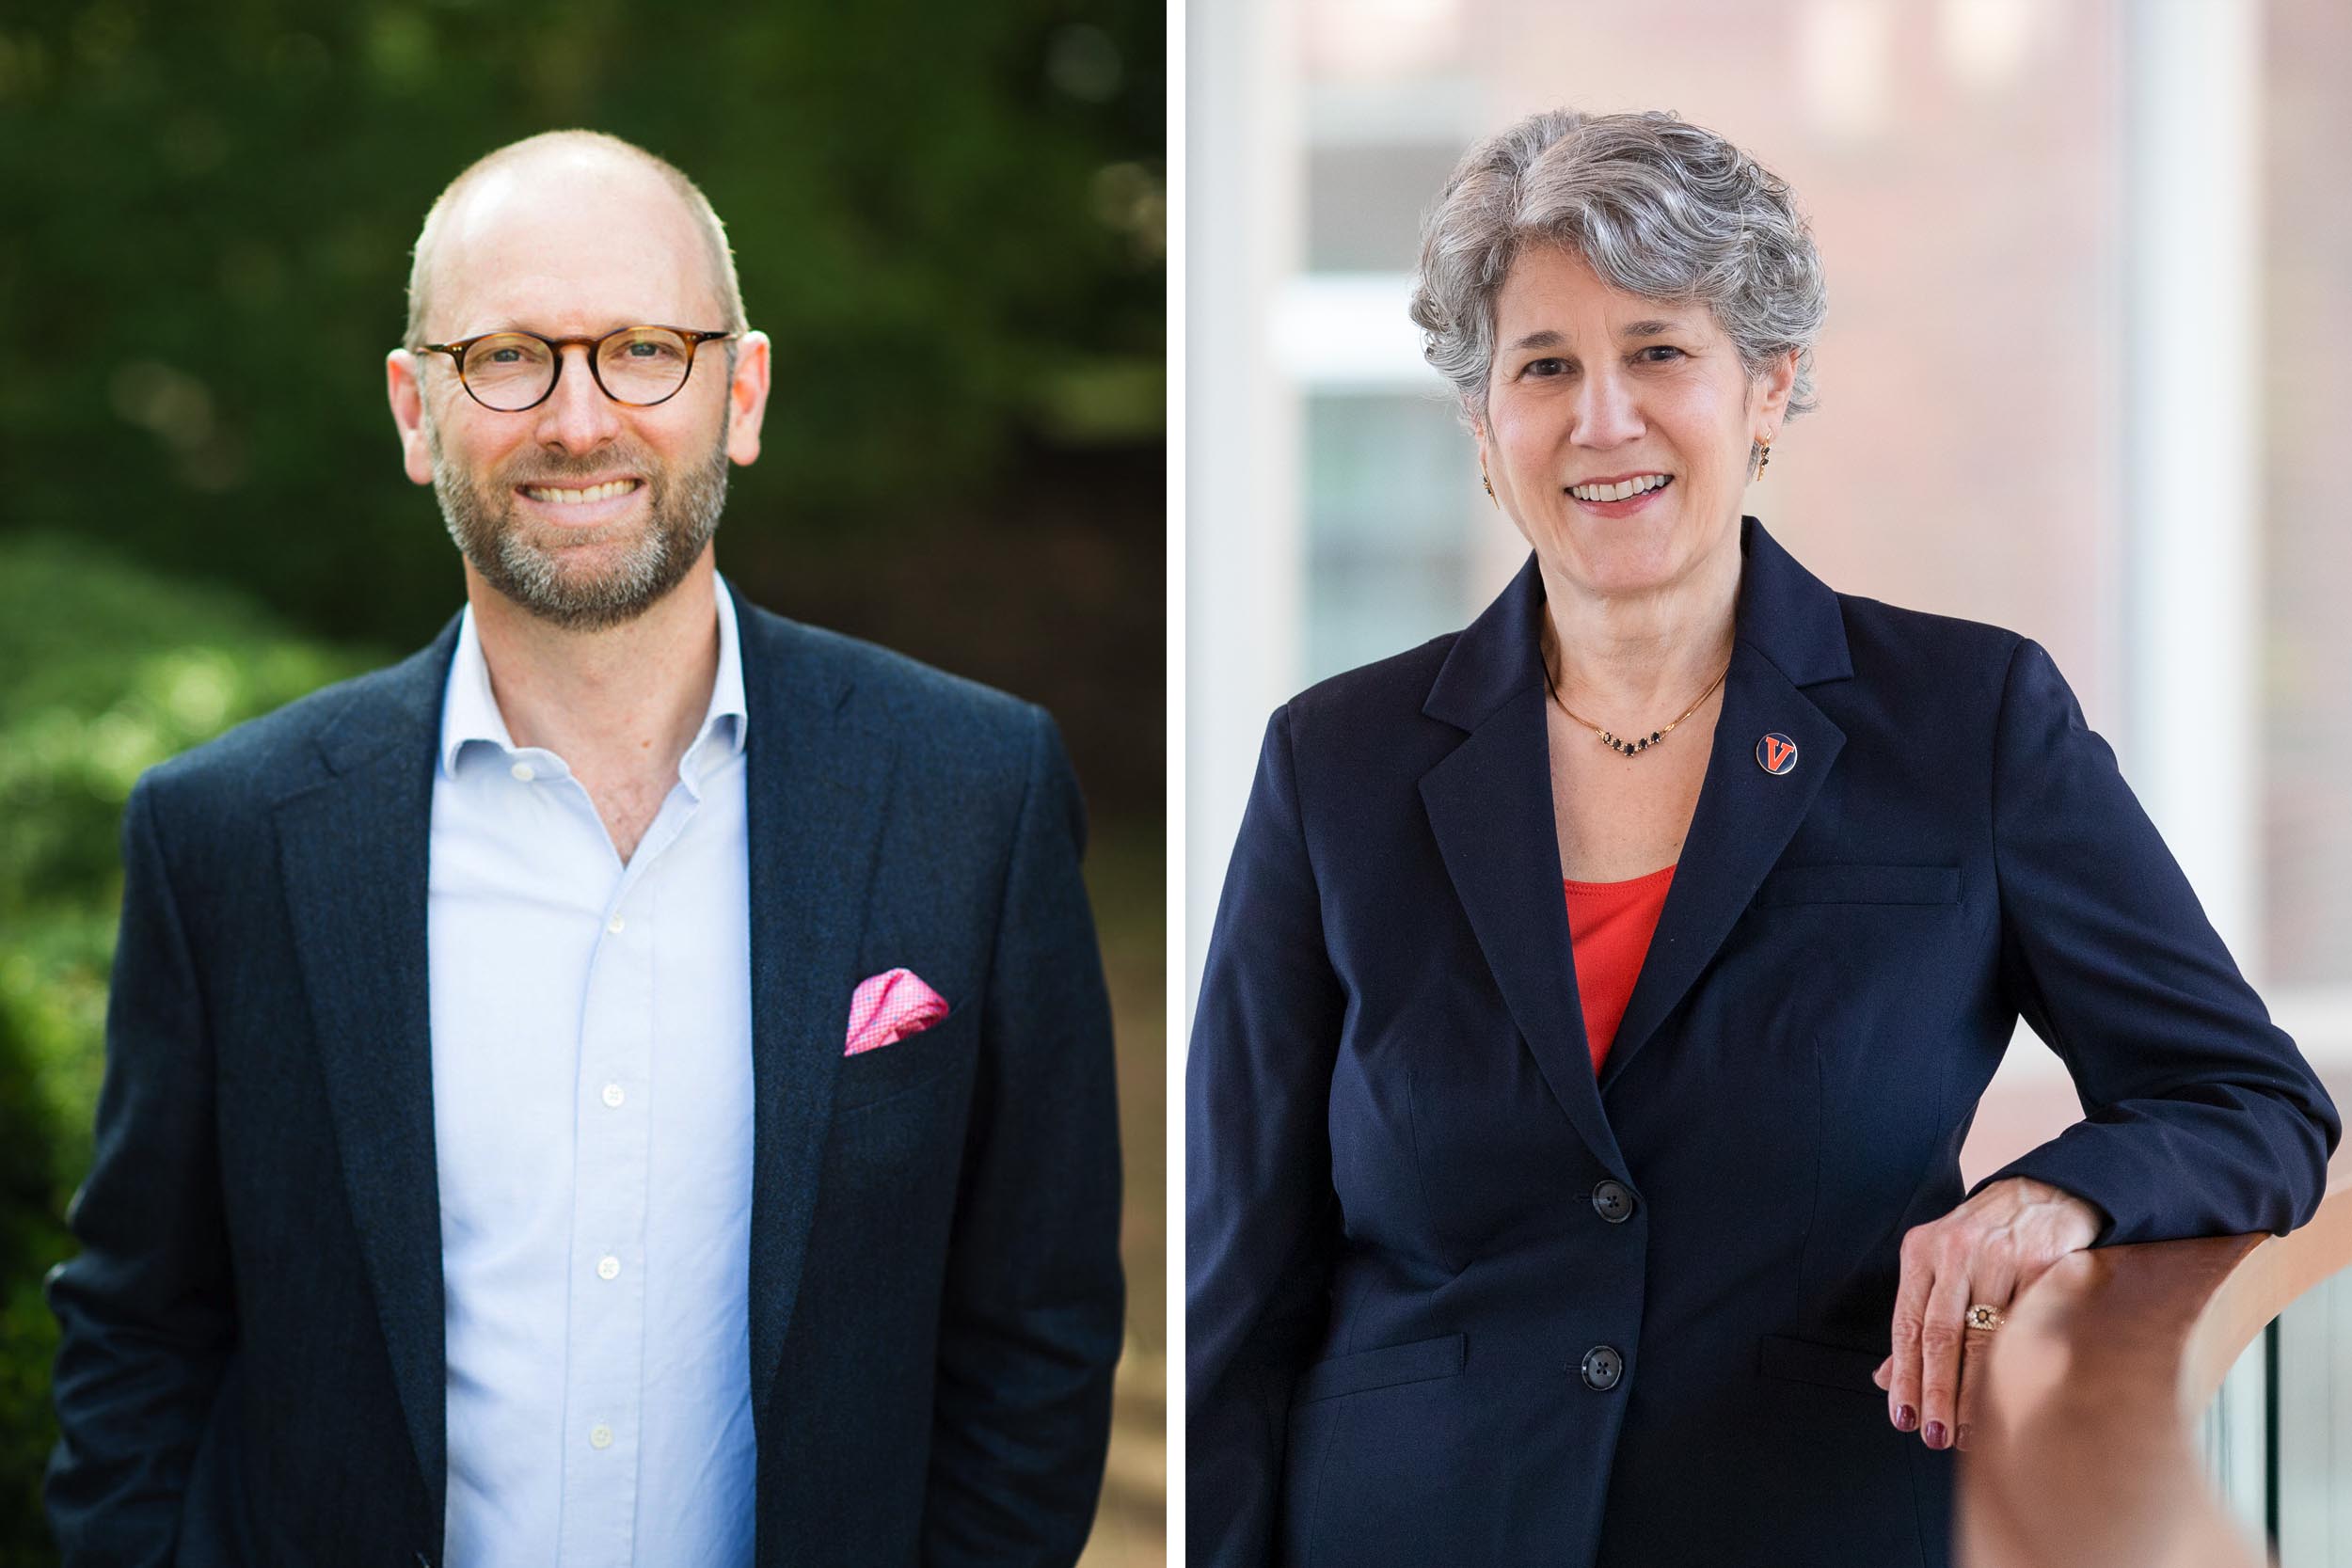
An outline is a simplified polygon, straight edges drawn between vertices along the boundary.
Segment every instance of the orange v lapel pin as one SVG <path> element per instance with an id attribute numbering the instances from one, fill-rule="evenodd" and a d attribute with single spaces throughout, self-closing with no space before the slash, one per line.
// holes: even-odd
<path id="1" fill-rule="evenodd" d="M 1776 733 L 1767 733 L 1758 742 L 1756 753 L 1758 764 L 1769 774 L 1779 776 L 1792 772 L 1799 752 L 1796 744 L 1788 736 Z"/>

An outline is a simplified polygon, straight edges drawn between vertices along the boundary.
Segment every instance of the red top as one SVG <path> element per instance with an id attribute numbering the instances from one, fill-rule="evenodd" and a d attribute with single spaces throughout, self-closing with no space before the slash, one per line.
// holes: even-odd
<path id="1" fill-rule="evenodd" d="M 1585 882 L 1564 879 L 1576 974 L 1593 1067 L 1597 1076 L 1610 1050 L 1658 923 L 1676 866 L 1670 865 L 1637 879 L 1612 882 Z"/>

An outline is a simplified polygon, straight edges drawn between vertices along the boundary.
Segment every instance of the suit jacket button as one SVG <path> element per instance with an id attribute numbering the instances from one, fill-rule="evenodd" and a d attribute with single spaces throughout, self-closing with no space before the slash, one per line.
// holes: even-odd
<path id="1" fill-rule="evenodd" d="M 1597 1391 L 1606 1391 L 1616 1386 L 1622 1373 L 1622 1361 L 1618 1352 L 1610 1346 L 1603 1345 L 1593 1348 L 1584 1355 L 1581 1366 L 1582 1379 L 1588 1386 Z"/>
<path id="2" fill-rule="evenodd" d="M 1631 1217 L 1635 1205 L 1630 1192 L 1620 1183 L 1613 1180 L 1600 1182 L 1591 1196 L 1592 1205 L 1605 1221 L 1613 1224 L 1622 1223 Z"/>

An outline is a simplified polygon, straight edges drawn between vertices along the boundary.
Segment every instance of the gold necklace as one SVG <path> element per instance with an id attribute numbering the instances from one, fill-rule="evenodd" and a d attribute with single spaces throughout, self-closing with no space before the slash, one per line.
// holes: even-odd
<path id="1" fill-rule="evenodd" d="M 1728 673 L 1729 664 L 1687 709 L 1674 721 L 1645 737 L 1629 740 L 1623 739 L 1568 710 L 1559 694 L 1548 658 L 1546 664 L 1547 689 L 1551 701 L 1573 721 L 1589 729 L 1605 743 L 1624 755 L 1631 757 L 1659 743 L 1681 722 L 1689 718 L 1722 684 Z"/>

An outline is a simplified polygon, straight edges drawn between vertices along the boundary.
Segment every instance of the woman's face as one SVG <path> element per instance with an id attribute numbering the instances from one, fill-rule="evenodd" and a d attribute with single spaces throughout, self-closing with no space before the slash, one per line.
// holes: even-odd
<path id="1" fill-rule="evenodd" d="M 1486 419 L 1476 430 L 1482 460 L 1499 503 L 1537 553 L 1549 579 L 1598 595 L 1636 594 L 1674 585 L 1719 548 L 1735 548 L 1751 441 L 1776 434 L 1794 378 L 1796 352 L 1753 382 L 1706 305 L 1667 305 L 1606 285 L 1573 251 L 1549 246 L 1524 252 L 1515 261 L 1496 301 L 1496 356 L 1489 373 Z M 1587 499 L 1571 493 L 1588 484 L 1665 475 L 1665 485 L 1613 502 Z"/>

